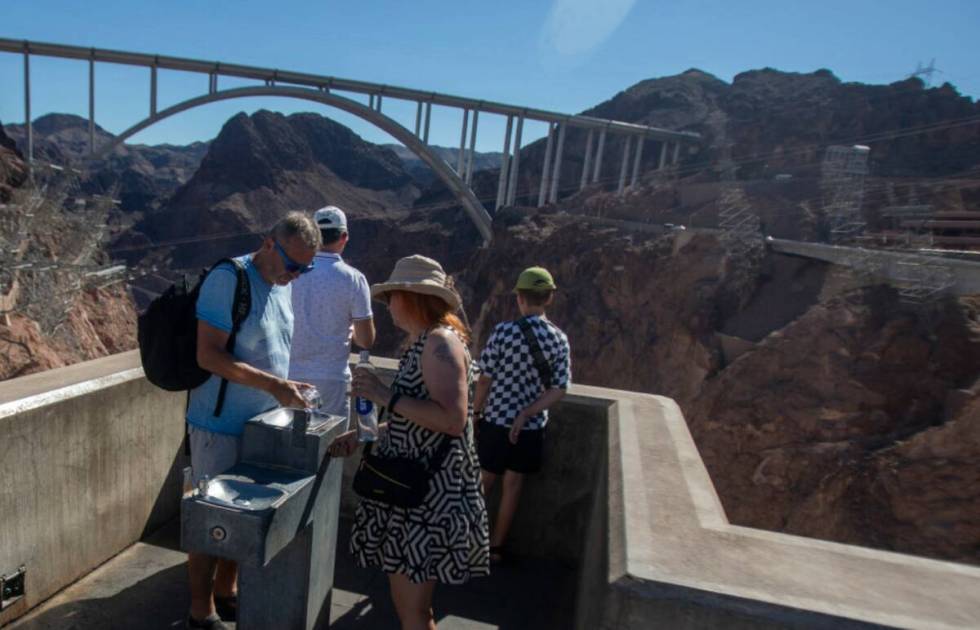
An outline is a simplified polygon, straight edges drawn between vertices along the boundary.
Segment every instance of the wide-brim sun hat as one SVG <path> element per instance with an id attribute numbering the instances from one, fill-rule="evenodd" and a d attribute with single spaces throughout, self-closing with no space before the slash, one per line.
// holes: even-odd
<path id="1" fill-rule="evenodd" d="M 371 297 L 387 304 L 389 292 L 397 290 L 436 296 L 442 299 L 454 310 L 458 309 L 461 304 L 461 299 L 454 289 L 452 281 L 437 261 L 421 255 L 412 255 L 398 260 L 388 279 L 382 283 L 371 285 Z"/>

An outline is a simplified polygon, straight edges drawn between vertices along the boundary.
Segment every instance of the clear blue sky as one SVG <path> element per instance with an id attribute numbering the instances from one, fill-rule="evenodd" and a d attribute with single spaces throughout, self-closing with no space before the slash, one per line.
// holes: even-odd
<path id="1" fill-rule="evenodd" d="M 826 0 L 822 2 L 786 0 L 366 0 L 354 1 L 150 0 L 31 0 L 4 3 L 0 37 L 162 54 L 319 73 L 569 112 L 578 112 L 607 99 L 636 82 L 697 67 L 728 81 L 741 71 L 768 66 L 795 72 L 827 67 L 844 80 L 881 83 L 897 80 L 933 57 L 944 74 L 936 76 L 975 98 L 980 94 L 980 0 Z M 182 114 L 140 133 L 133 141 L 182 143 L 213 137 L 231 114 L 262 108 L 286 112 L 315 110 L 341 121 L 372 142 L 391 142 L 386 134 L 337 111 L 283 99 L 222 102 Z M 148 71 L 97 65 L 97 123 L 117 133 L 146 116 L 148 106 Z M 54 111 L 87 115 L 87 70 L 85 62 L 39 59 L 32 60 L 33 115 Z M 23 121 L 22 62 L 18 55 L 0 54 L 0 121 Z M 164 72 L 160 79 L 160 107 L 206 92 L 207 78 Z M 431 141 L 445 145 L 458 145 L 458 112 L 434 110 Z M 480 119 L 480 150 L 500 150 L 503 122 L 489 116 Z M 389 109 L 407 127 L 414 126 L 414 104 Z M 528 141 L 542 130 L 533 126 L 524 133 Z"/>

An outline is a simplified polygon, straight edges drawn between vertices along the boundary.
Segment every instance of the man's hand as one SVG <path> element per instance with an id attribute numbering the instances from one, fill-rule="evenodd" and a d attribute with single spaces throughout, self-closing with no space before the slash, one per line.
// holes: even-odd
<path id="1" fill-rule="evenodd" d="M 283 407 L 304 409 L 309 406 L 306 400 L 302 395 L 302 391 L 313 387 L 312 385 L 305 383 L 283 379 L 277 379 L 269 392 L 279 403 Z"/>
<path id="2" fill-rule="evenodd" d="M 528 422 L 529 416 L 526 409 L 518 413 L 513 422 L 509 435 L 509 440 L 511 443 L 516 445 L 521 432 L 524 426 Z"/>

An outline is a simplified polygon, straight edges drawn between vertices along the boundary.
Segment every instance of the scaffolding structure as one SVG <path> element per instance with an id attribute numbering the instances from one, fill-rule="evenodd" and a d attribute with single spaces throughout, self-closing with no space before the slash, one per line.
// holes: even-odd
<path id="1" fill-rule="evenodd" d="M 823 192 L 824 210 L 829 230 L 829 239 L 832 244 L 852 244 L 861 236 L 866 225 L 861 212 L 864 189 L 864 180 L 868 170 L 868 160 L 870 149 L 862 145 L 849 146 L 833 145 L 826 149 L 821 171 L 821 181 Z"/>
<path id="2" fill-rule="evenodd" d="M 719 228 L 721 232 L 720 239 L 724 246 L 734 255 L 741 256 L 761 251 L 764 244 L 760 220 L 758 216 L 753 210 L 741 187 L 733 184 L 726 188 L 719 199 Z"/>

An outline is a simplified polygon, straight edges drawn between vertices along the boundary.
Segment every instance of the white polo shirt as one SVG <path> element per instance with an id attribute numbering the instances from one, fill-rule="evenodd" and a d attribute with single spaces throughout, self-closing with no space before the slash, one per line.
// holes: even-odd
<path id="1" fill-rule="evenodd" d="M 291 283 L 294 324 L 289 372 L 289 378 L 293 380 L 328 380 L 347 381 L 351 377 L 348 365 L 353 328 L 352 321 L 373 318 L 369 287 L 365 275 L 344 262 L 339 254 L 318 252 L 315 257 L 314 270 L 300 276 Z"/>

